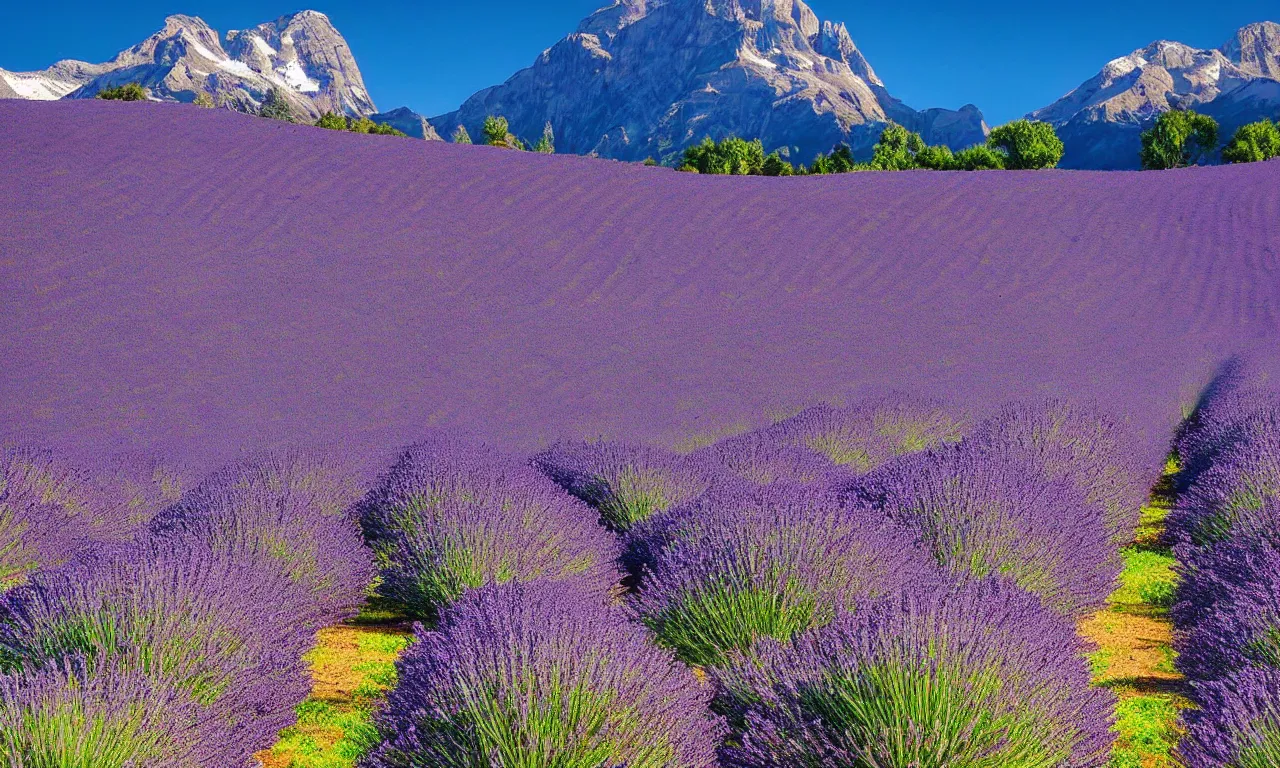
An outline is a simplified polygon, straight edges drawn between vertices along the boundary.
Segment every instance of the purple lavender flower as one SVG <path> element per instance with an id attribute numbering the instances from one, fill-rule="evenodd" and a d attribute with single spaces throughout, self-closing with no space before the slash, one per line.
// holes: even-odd
<path id="1" fill-rule="evenodd" d="M 398 663 L 399 683 L 376 721 L 383 741 L 361 764 L 367 768 L 406 768 L 429 765 L 438 768 L 471 768 L 492 765 L 621 766 L 632 768 L 712 768 L 725 726 L 707 712 L 712 687 L 697 681 L 691 671 L 649 642 L 643 629 L 628 622 L 624 610 L 605 604 L 595 586 L 572 579 L 486 586 L 469 592 L 443 611 L 437 632 L 417 626 L 417 640 Z"/>
<path id="2" fill-rule="evenodd" d="M 1243 536 L 1206 546 L 1180 545 L 1177 550 L 1181 578 L 1172 614 L 1177 630 L 1174 637 L 1178 668 L 1193 680 L 1217 679 L 1250 666 L 1280 667 L 1280 546 L 1280 533 L 1272 529 L 1269 537 Z M 1277 510 L 1276 503 L 1272 501 L 1271 511 Z"/>
<path id="3" fill-rule="evenodd" d="M 763 486 L 775 482 L 826 484 L 845 473 L 823 454 L 805 446 L 780 444 L 765 432 L 756 431 L 730 437 L 689 454 L 686 461 L 707 477 L 725 476 Z"/>
<path id="4" fill-rule="evenodd" d="M 61 462 L 47 452 L 10 448 L 0 450 L 0 591 L 21 583 L 31 574 L 43 568 L 53 567 L 67 560 L 94 538 L 118 538 L 128 535 L 128 530 L 96 492 L 90 475 Z"/>
<path id="5" fill-rule="evenodd" d="M 107 503 L 115 506 L 112 516 L 124 521 L 124 529 L 131 537 L 148 524 L 156 514 L 179 499 L 193 484 L 191 476 L 183 469 L 155 459 L 142 456 L 130 456 L 113 460 L 104 468 L 95 473 L 94 484 L 98 487 Z"/>
<path id="6" fill-rule="evenodd" d="M 1090 686 L 1084 648 L 1070 620 L 1044 608 L 1036 597 L 1003 580 L 972 581 L 915 591 L 868 605 L 788 644 L 770 643 L 753 660 L 739 655 L 728 669 L 717 673 L 722 688 L 746 711 L 744 732 L 722 751 L 724 764 L 731 768 L 776 768 L 784 766 L 976 766 L 1093 768 L 1106 765 L 1113 737 L 1109 730 L 1114 695 Z"/>
<path id="7" fill-rule="evenodd" d="M 1205 470 L 1212 466 L 1220 453 L 1252 435 L 1265 431 L 1275 431 L 1280 425 L 1280 394 L 1262 384 L 1266 377 L 1252 365 L 1236 357 L 1226 363 L 1203 393 L 1191 415 L 1180 426 L 1174 445 L 1182 466 L 1177 479 L 1177 487 L 1180 492 L 1194 483 Z"/>
<path id="8" fill-rule="evenodd" d="M 940 574 L 917 543 L 877 513 L 843 507 L 831 493 L 816 488 L 781 484 L 762 486 L 734 483 L 717 486 L 697 499 L 636 530 L 651 563 L 634 604 L 638 615 L 655 633 L 660 643 L 673 649 L 686 662 L 704 665 L 718 663 L 729 650 L 747 649 L 762 638 L 787 639 L 798 632 L 830 621 L 839 610 L 850 610 L 870 599 L 927 582 Z"/>
<path id="9" fill-rule="evenodd" d="M 115 665 L 92 671 L 74 660 L 46 669 L 0 676 L 0 763 L 11 768 L 47 768 L 55 766 L 92 766 L 96 768 L 225 768 L 236 763 L 226 747 L 233 739 L 218 715 L 196 705 L 188 694 L 133 667 Z"/>
<path id="10" fill-rule="evenodd" d="M 1105 511 L 1104 521 L 1113 542 L 1121 546 L 1132 542 L 1142 507 L 1158 474 L 1143 466 L 1137 458 L 1140 454 L 1137 442 L 1117 423 L 1096 409 L 1056 399 L 1036 404 L 1011 406 L 979 426 L 969 441 L 981 450 L 1009 454 L 1033 464 L 1050 480 L 1071 482 L 1083 490 L 1087 503 L 1101 505 Z"/>
<path id="11" fill-rule="evenodd" d="M 1280 430 L 1259 432 L 1235 443 L 1220 453 L 1215 459 L 1179 497 L 1176 507 L 1167 520 L 1168 528 L 1175 541 L 1200 545 L 1221 541 L 1253 529 L 1273 529 L 1280 521 L 1266 513 L 1277 508 L 1267 505 L 1267 501 L 1280 498 Z"/>
<path id="12" fill-rule="evenodd" d="M 410 447 L 358 507 L 365 538 L 373 548 L 381 570 L 380 593 L 402 605 L 412 616 L 431 619 L 440 607 L 457 598 L 466 588 L 511 581 L 580 576 L 596 584 L 602 593 L 612 589 L 620 579 L 616 562 L 620 550 L 614 537 L 596 522 L 598 514 L 533 468 L 492 449 L 471 445 L 451 437 L 441 437 Z"/>
<path id="13" fill-rule="evenodd" d="M 815 406 L 763 430 L 766 440 L 775 444 L 809 448 L 825 456 L 833 463 L 856 473 L 863 473 L 881 466 L 897 456 L 959 442 L 966 428 L 966 418 L 951 411 L 939 402 L 900 396 L 887 396 L 865 400 L 843 408 L 826 405 Z"/>
<path id="14" fill-rule="evenodd" d="M 1083 493 L 1072 484 L 1047 478 L 1035 466 L 1006 455 L 995 455 L 964 445 L 905 457 L 845 487 L 843 494 L 854 504 L 870 504 L 915 532 L 938 563 L 955 573 L 975 576 L 1004 575 L 1040 597 L 1053 609 L 1070 616 L 1082 616 L 1102 606 L 1114 588 L 1121 568 L 1120 558 L 1103 525 L 1103 508 L 1087 501 Z"/>
<path id="15" fill-rule="evenodd" d="M 617 531 L 625 531 L 636 523 L 696 496 L 708 487 L 711 478 L 676 454 L 648 446 L 599 442 L 556 444 L 534 458 L 534 465 L 567 491 L 598 510 L 602 522 Z"/>
<path id="16" fill-rule="evenodd" d="M 37 574 L 30 583 L 10 591 L 0 603 L 0 670 L 31 672 L 56 668 L 71 659 L 84 658 L 91 672 L 125 667 L 177 688 L 224 721 L 234 737 L 231 742 L 246 761 L 255 750 L 270 746 L 279 730 L 293 721 L 292 709 L 310 690 L 302 655 L 310 648 L 321 618 L 307 595 L 272 563 L 209 551 L 184 541 L 154 544 L 98 546 L 58 569 Z"/>
<path id="17" fill-rule="evenodd" d="M 1228 678 L 1195 684 L 1192 697 L 1197 707 L 1186 712 L 1187 732 L 1177 752 L 1185 765 L 1197 768 L 1273 768 L 1280 764 L 1280 671 L 1275 668 L 1254 668 L 1240 671 Z"/>
<path id="18" fill-rule="evenodd" d="M 361 492 L 352 479 L 334 463 L 322 457 L 300 454 L 282 454 L 228 469 L 210 477 L 154 519 L 148 528 L 155 537 L 192 537 L 216 551 L 276 563 L 279 569 L 308 590 L 330 624 L 355 615 L 374 576 L 372 555 L 363 542 L 358 524 L 348 509 Z"/>

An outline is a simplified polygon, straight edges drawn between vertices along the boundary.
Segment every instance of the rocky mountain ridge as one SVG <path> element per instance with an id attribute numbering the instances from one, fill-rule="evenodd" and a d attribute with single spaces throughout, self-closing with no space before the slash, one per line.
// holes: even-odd
<path id="1" fill-rule="evenodd" d="M 619 0 L 587 17 L 576 29 L 502 84 L 477 92 L 457 110 L 431 119 L 438 132 L 448 136 L 461 124 L 474 136 L 488 113 L 506 115 L 516 135 L 533 139 L 550 121 L 560 150 L 630 160 L 651 157 L 669 159 L 706 136 L 719 139 L 730 135 L 760 138 L 768 150 L 778 149 L 800 163 L 845 141 L 860 155 L 868 154 L 884 125 L 893 120 L 923 133 L 928 140 L 958 148 L 982 141 L 988 129 L 979 110 L 971 105 L 958 110 L 916 111 L 892 97 L 843 24 L 822 20 L 801 0 Z"/>
<path id="2" fill-rule="evenodd" d="M 349 115 L 368 115 L 377 111 L 346 41 L 323 13 L 303 10 L 249 29 L 228 31 L 223 38 L 198 16 L 174 15 L 166 18 L 163 28 L 104 64 L 66 60 L 40 72 L 0 72 L 0 97 L 47 99 L 92 97 L 104 89 L 130 82 L 141 82 L 153 98 L 189 102 L 204 92 L 225 106 L 244 111 L 256 110 L 271 89 L 278 91 L 298 115 L 314 119 L 326 110 Z"/>
<path id="3" fill-rule="evenodd" d="M 1172 109 L 1194 109 L 1214 117 L 1222 125 L 1224 140 L 1240 125 L 1265 117 L 1280 118 L 1280 24 L 1262 22 L 1243 27 L 1219 49 L 1198 49 L 1173 41 L 1161 40 L 1107 63 L 1098 74 L 1054 103 L 1031 113 L 1027 117 L 1053 123 L 1067 148 L 1062 166 L 1076 168 L 1132 168 L 1138 165 L 1139 135 L 1160 113 Z"/>

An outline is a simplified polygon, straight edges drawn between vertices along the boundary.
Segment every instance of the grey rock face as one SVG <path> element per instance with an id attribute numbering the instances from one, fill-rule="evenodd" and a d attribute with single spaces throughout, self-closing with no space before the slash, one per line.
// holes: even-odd
<path id="1" fill-rule="evenodd" d="M 440 136 L 426 119 L 420 114 L 406 107 L 402 107 L 386 112 L 369 115 L 374 122 L 387 124 L 413 137 L 428 140 L 441 140 Z"/>
<path id="2" fill-rule="evenodd" d="M 1062 165 L 1071 168 L 1137 168 L 1139 163 L 1140 134 L 1160 113 L 1172 109 L 1194 109 L 1219 119 L 1226 139 L 1239 125 L 1266 117 L 1280 117 L 1280 25 L 1268 22 L 1245 26 L 1220 49 L 1195 49 L 1177 42 L 1159 41 L 1108 63 L 1100 73 L 1054 103 L 1027 116 L 1054 124 L 1067 148 Z"/>
<path id="3" fill-rule="evenodd" d="M 635 160 L 651 157 L 669 160 L 706 136 L 760 138 L 768 150 L 779 150 L 801 163 L 846 141 L 858 155 L 866 156 L 890 119 L 925 133 L 925 139 L 959 148 L 983 141 L 988 130 L 978 109 L 915 111 L 891 97 L 843 25 L 820 20 L 802 0 L 618 0 L 585 19 L 577 29 L 503 84 L 477 92 L 456 111 L 430 120 L 439 133 L 450 136 L 460 124 L 476 137 L 487 114 L 507 116 L 514 133 L 527 141 L 535 141 L 548 121 L 553 126 L 559 151 Z"/>
<path id="4" fill-rule="evenodd" d="M 256 111 L 269 91 L 275 88 L 300 118 L 313 120 L 326 110 L 357 116 L 376 112 L 347 43 L 324 15 L 314 11 L 302 11 L 245 31 L 230 31 L 224 40 L 200 18 L 176 14 L 167 18 L 162 29 L 102 65 L 66 60 L 40 72 L 10 73 L 0 70 L 0 82 L 20 98 L 91 98 L 104 89 L 135 81 L 143 85 L 154 99 L 191 102 L 201 93 L 208 93 L 218 104 L 243 111 Z"/>

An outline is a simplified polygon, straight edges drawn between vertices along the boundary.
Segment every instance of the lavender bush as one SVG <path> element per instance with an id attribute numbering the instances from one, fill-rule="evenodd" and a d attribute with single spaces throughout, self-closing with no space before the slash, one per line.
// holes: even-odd
<path id="1" fill-rule="evenodd" d="M 803 446 L 779 444 L 764 432 L 750 432 L 723 439 L 712 445 L 696 450 L 687 457 L 687 462 L 708 477 L 722 476 L 761 485 L 777 482 L 826 484 L 839 475 L 839 468 L 830 460 L 819 452 Z"/>
<path id="2" fill-rule="evenodd" d="M 674 453 L 646 446 L 603 442 L 591 443 L 559 443 L 539 454 L 534 460 L 536 466 L 565 490 L 598 510 L 602 523 L 617 531 L 623 531 L 655 514 L 686 501 L 705 490 L 709 483 L 708 475 Z"/>
<path id="3" fill-rule="evenodd" d="M 938 402 L 901 396 L 886 396 L 866 400 L 841 408 L 828 405 L 815 406 L 763 430 L 766 440 L 775 444 L 809 448 L 825 456 L 833 463 L 857 473 L 863 473 L 881 466 L 897 456 L 959 442 L 966 430 L 966 418 L 954 413 Z"/>
<path id="4" fill-rule="evenodd" d="M 1037 598 L 1004 581 L 984 580 L 917 591 L 875 603 L 795 640 L 793 645 L 770 643 L 756 659 L 741 658 L 719 675 L 722 686 L 746 710 L 745 730 L 724 749 L 724 764 L 733 768 L 776 768 L 780 766 L 910 766 L 917 768 L 976 766 L 1011 768 L 1089 768 L 1106 766 L 1113 737 L 1108 728 L 1114 695 L 1090 686 L 1083 646 L 1070 620 L 1044 608 Z"/>
<path id="5" fill-rule="evenodd" d="M 59 569 L 38 574 L 27 584 L 10 591 L 0 603 L 0 670 L 29 673 L 56 668 L 81 657 L 94 675 L 103 670 L 132 670 L 171 685 L 219 717 L 235 737 L 229 742 L 243 759 L 272 743 L 278 730 L 292 721 L 292 708 L 305 697 L 310 687 L 301 656 L 310 646 L 321 618 L 305 593 L 272 563 L 219 553 L 184 543 L 167 542 L 157 545 L 99 546 Z"/>
<path id="6" fill-rule="evenodd" d="M 411 615 L 430 620 L 441 606 L 455 599 L 467 588 L 488 584 L 548 578 L 582 577 L 597 585 L 602 594 L 618 583 L 618 545 L 613 536 L 596 523 L 597 513 L 565 492 L 536 470 L 490 448 L 471 445 L 451 437 L 440 437 L 409 448 L 358 506 L 364 536 L 374 550 L 381 573 L 380 593 L 402 605 Z"/>
<path id="7" fill-rule="evenodd" d="M 42 568 L 53 567 L 65 561 L 94 538 L 117 538 L 128 534 L 127 524 L 118 517 L 110 504 L 105 504 L 95 489 L 91 475 L 58 461 L 51 453 L 17 448 L 0 449 L 0 591 L 21 583 L 30 575 Z"/>
<path id="8" fill-rule="evenodd" d="M 1272 768 L 1280 764 L 1280 670 L 1273 667 L 1242 670 L 1228 678 L 1195 684 L 1193 698 L 1198 706 L 1187 713 L 1187 733 L 1179 747 L 1179 755 L 1186 765 L 1196 768 Z"/>
<path id="9" fill-rule="evenodd" d="M 1100 505 L 1089 503 L 1083 493 L 1071 483 L 1048 479 L 1032 464 L 1007 455 L 993 455 L 966 445 L 905 457 L 845 487 L 843 494 L 854 504 L 868 504 L 914 530 L 938 563 L 955 573 L 975 576 L 1002 575 L 1041 597 L 1051 608 L 1070 616 L 1082 616 L 1102 606 L 1115 586 L 1122 565 L 1103 523 L 1104 513 Z"/>
<path id="10" fill-rule="evenodd" d="M 634 603 L 638 615 L 655 633 L 660 642 L 690 664 L 716 665 L 728 651 L 748 649 L 763 638 L 787 639 L 800 631 L 829 622 L 839 610 L 850 610 L 876 597 L 919 585 L 937 577 L 939 573 L 913 539 L 875 513 L 842 507 L 831 492 L 781 483 L 763 487 L 732 483 L 720 486 L 635 532 L 650 563 Z"/>
<path id="11" fill-rule="evenodd" d="M 11 768 L 225 768 L 236 763 L 227 762 L 226 745 L 231 738 L 220 718 L 197 707 L 190 696 L 134 667 L 111 666 L 91 672 L 82 664 L 72 661 L 46 669 L 0 676 L 0 763 Z"/>
<path id="12" fill-rule="evenodd" d="M 1268 534 L 1242 536 L 1207 546 L 1180 545 L 1176 552 L 1179 560 L 1180 580 L 1172 616 L 1176 625 L 1175 644 L 1178 668 L 1193 680 L 1217 679 L 1249 666 L 1280 667 L 1280 532 L 1273 527 Z M 1270 514 L 1280 511 L 1273 501 L 1267 508 Z"/>
<path id="13" fill-rule="evenodd" d="M 1280 498 L 1280 430 L 1257 432 L 1235 443 L 1218 454 L 1211 465 L 1179 497 L 1175 509 L 1168 518 L 1167 525 L 1175 541 L 1201 545 L 1224 540 L 1253 528 L 1273 529 L 1279 520 L 1265 520 L 1266 511 L 1275 508 L 1267 505 L 1268 501 Z"/>
<path id="14" fill-rule="evenodd" d="M 707 708 L 712 688 L 697 681 L 688 669 L 648 642 L 644 630 L 628 622 L 622 609 L 605 605 L 594 585 L 572 580 L 487 586 L 470 592 L 443 611 L 438 632 L 417 627 L 417 640 L 398 663 L 399 683 L 377 721 L 382 741 L 361 764 L 367 768 L 518 766 L 669 768 L 710 768 L 715 765 L 715 749 L 723 735 L 723 724 L 709 715 Z"/>
<path id="15" fill-rule="evenodd" d="M 995 417 L 979 425 L 970 441 L 983 451 L 1006 452 L 1035 465 L 1048 479 L 1073 483 L 1080 488 L 1089 504 L 1101 506 L 1105 511 L 1104 521 L 1113 543 L 1123 545 L 1132 542 L 1142 508 L 1157 474 L 1140 464 L 1140 448 L 1120 425 L 1096 409 L 1058 399 L 1052 399 L 1041 403 L 1016 405 L 1005 409 Z"/>
<path id="16" fill-rule="evenodd" d="M 228 469 L 210 477 L 156 517 L 148 529 L 156 537 L 192 537 L 217 552 L 270 562 L 307 590 L 330 624 L 355 615 L 374 576 L 372 556 L 363 543 L 358 524 L 348 510 L 361 491 L 349 475 L 329 459 L 305 454 L 282 454 Z"/>

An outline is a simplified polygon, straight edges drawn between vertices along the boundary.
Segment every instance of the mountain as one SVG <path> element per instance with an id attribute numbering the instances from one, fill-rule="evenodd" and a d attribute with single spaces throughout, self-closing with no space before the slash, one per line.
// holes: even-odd
<path id="1" fill-rule="evenodd" d="M 487 114 L 507 116 L 513 132 L 529 141 L 537 138 L 548 121 L 554 128 L 557 150 L 631 160 L 649 157 L 669 159 L 706 136 L 760 138 L 768 150 L 780 149 L 802 163 L 844 141 L 865 157 L 886 123 L 892 120 L 924 133 L 926 139 L 958 148 L 983 141 L 988 129 L 976 107 L 918 112 L 891 96 L 842 24 L 820 20 L 802 0 L 617 0 L 583 20 L 577 30 L 542 53 L 533 64 L 501 84 L 473 94 L 458 110 L 430 119 L 441 135 L 451 135 L 460 124 L 476 137 Z"/>
<path id="2" fill-rule="evenodd" d="M 1192 109 L 1211 115 L 1221 123 L 1225 140 L 1241 124 L 1264 118 L 1280 117 L 1280 24 L 1265 22 L 1242 27 L 1227 43 L 1216 49 L 1196 49 L 1178 42 L 1158 41 L 1108 63 L 1099 73 L 1056 102 L 1027 116 L 1054 124 L 1066 146 L 1063 168 L 1135 168 L 1139 163 L 1140 133 L 1162 112 L 1172 109 Z"/>
<path id="3" fill-rule="evenodd" d="M 362 116 L 377 112 L 346 41 L 322 12 L 301 11 L 245 31 L 230 31 L 223 38 L 199 17 L 180 15 L 168 16 L 162 29 L 102 65 L 64 60 L 43 71 L 17 73 L 0 70 L 0 97 L 38 99 L 91 98 L 103 89 L 131 82 L 140 82 L 154 99 L 190 102 L 203 91 L 225 106 L 242 111 L 256 110 L 269 90 L 277 89 L 298 115 L 313 119 L 325 111 Z"/>
<path id="4" fill-rule="evenodd" d="M 442 140 L 440 136 L 424 116 L 406 107 L 401 107 L 390 111 L 369 115 L 374 122 L 387 124 L 413 137 L 429 140 Z"/>

